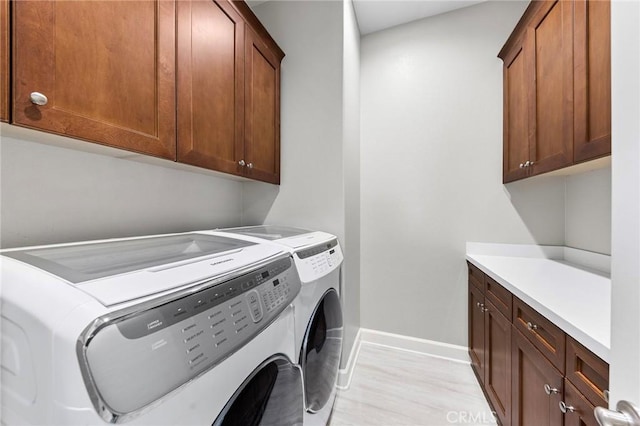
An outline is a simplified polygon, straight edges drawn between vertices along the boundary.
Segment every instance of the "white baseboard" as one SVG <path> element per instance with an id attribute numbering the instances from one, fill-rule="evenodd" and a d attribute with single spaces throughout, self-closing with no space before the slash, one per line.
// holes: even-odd
<path id="1" fill-rule="evenodd" d="M 338 389 L 345 390 L 349 388 L 355 365 L 362 345 L 365 344 L 388 347 L 395 349 L 413 352 L 435 357 L 463 363 L 470 364 L 470 360 L 467 347 L 401 335 L 368 329 L 360 328 L 357 334 L 346 365 L 344 369 L 339 370 L 338 382 L 337 385 Z"/>

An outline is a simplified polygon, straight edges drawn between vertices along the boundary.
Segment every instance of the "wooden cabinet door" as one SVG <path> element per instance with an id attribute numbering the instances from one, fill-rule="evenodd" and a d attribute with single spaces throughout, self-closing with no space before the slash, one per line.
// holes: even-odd
<path id="1" fill-rule="evenodd" d="M 529 160 L 529 112 L 528 93 L 529 87 L 527 78 L 529 74 L 526 67 L 528 63 L 526 59 L 527 54 L 524 50 L 524 40 L 520 39 L 503 59 L 504 63 L 503 72 L 503 182 L 506 183 L 526 177 L 529 169 L 524 167 L 524 163 Z"/>
<path id="2" fill-rule="evenodd" d="M 239 13 L 225 0 L 192 0 L 177 2 L 177 20 L 178 62 L 177 70 L 178 136 L 177 161 L 227 173 L 242 174 L 243 169 L 238 163 L 243 157 L 244 71 L 244 44 L 245 24 Z"/>
<path id="3" fill-rule="evenodd" d="M 559 407 L 563 392 L 563 377 L 543 355 L 514 327 L 512 327 L 512 419 L 511 424 L 515 426 L 563 426 L 563 417 Z M 558 392 L 547 395 L 544 388 L 546 384 Z"/>
<path id="4" fill-rule="evenodd" d="M 509 424 L 511 417 L 511 323 L 498 309 L 495 305 L 485 298 L 484 326 L 485 330 L 485 368 L 484 384 L 486 393 L 502 425 Z"/>
<path id="5" fill-rule="evenodd" d="M 481 383 L 484 383 L 485 373 L 485 328 L 483 307 L 485 298 L 481 290 L 476 287 L 470 281 L 469 286 L 468 310 L 469 352 L 472 366 Z"/>
<path id="6" fill-rule="evenodd" d="M 0 0 L 0 121 L 9 122 L 9 51 L 10 47 L 9 42 L 9 0 Z"/>
<path id="7" fill-rule="evenodd" d="M 564 401 L 569 410 L 564 415 L 564 426 L 600 426 L 594 416 L 594 406 L 565 378 Z"/>
<path id="8" fill-rule="evenodd" d="M 247 27 L 246 37 L 245 64 L 245 73 L 245 160 L 247 164 L 247 177 L 272 183 L 279 184 L 280 180 L 280 58 L 259 38 L 257 34 Z"/>
<path id="9" fill-rule="evenodd" d="M 14 12 L 13 91 L 13 121 L 20 125 L 175 160 L 175 5 L 173 1 L 158 0 L 124 1 L 101 0 L 91 1 L 42 1 L 13 1 Z M 48 99 L 46 105 L 36 105 L 31 99 L 33 91 L 44 94 Z"/>
<path id="10" fill-rule="evenodd" d="M 547 1 L 537 12 L 527 29 L 525 41 L 530 64 L 525 67 L 533 74 L 529 77 L 529 122 L 532 126 L 529 135 L 529 160 L 534 162 L 531 173 L 538 174 L 568 166 L 573 163 L 573 13 L 572 15 L 573 2 L 563 1 Z"/>
<path id="11" fill-rule="evenodd" d="M 578 162 L 609 154 L 611 153 L 611 47 L 610 24 L 610 0 L 599 0 L 593 1 L 575 0 L 574 57 L 574 161 Z"/>

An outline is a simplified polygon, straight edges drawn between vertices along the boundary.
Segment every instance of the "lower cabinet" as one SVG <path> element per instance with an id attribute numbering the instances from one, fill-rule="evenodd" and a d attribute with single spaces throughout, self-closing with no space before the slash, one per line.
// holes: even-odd
<path id="1" fill-rule="evenodd" d="M 566 378 L 565 380 L 564 399 L 563 404 L 565 414 L 564 415 L 564 426 L 599 426 L 593 414 L 595 406 L 588 401 L 585 396 L 580 393 Z"/>
<path id="2" fill-rule="evenodd" d="M 507 424 L 511 416 L 512 407 L 511 376 L 512 365 L 511 348 L 512 344 L 511 323 L 507 318 L 503 316 L 491 302 L 487 300 L 485 308 L 485 374 L 484 383 L 486 395 L 491 403 L 498 418 L 503 424 Z"/>
<path id="3" fill-rule="evenodd" d="M 507 424 L 526 426 L 563 426 L 563 416 L 558 404 L 562 401 L 563 387 L 563 377 L 555 368 L 514 326 L 512 332 L 513 343 L 512 348 L 512 414 L 511 423 L 503 422 Z"/>
<path id="4" fill-rule="evenodd" d="M 468 302 L 469 336 L 469 352 L 472 367 L 499 423 L 504 426 L 597 426 L 593 411 L 595 406 L 606 406 L 605 392 L 608 387 L 609 365 L 565 333 L 551 322 L 474 266 L 469 263 L 469 297 Z"/>

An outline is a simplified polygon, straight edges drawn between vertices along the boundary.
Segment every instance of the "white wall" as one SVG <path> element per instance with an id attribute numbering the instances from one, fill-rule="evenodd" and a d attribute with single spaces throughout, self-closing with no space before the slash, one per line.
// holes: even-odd
<path id="1" fill-rule="evenodd" d="M 361 260 L 360 207 L 361 200 L 360 187 L 360 35 L 352 1 L 345 0 L 343 4 L 344 8 L 344 53 L 343 76 L 343 113 L 344 171 L 345 245 L 346 253 L 344 273 L 344 286 L 342 296 L 342 300 L 345 307 L 345 341 L 343 355 L 343 364 L 345 363 L 360 326 L 360 264 Z"/>
<path id="2" fill-rule="evenodd" d="M 39 132 L 14 129 L 4 124 L 0 141 L 0 232 L 2 248 L 160 233 L 178 232 L 239 224 L 241 216 L 241 182 L 198 173 L 184 171 L 35 142 L 51 137 Z M 119 150 L 122 155 L 132 155 Z"/>
<path id="3" fill-rule="evenodd" d="M 565 204 L 566 208 L 565 231 L 565 245 L 576 248 L 611 255 L 611 167 L 566 177 L 566 193 Z"/>
<path id="4" fill-rule="evenodd" d="M 461 345 L 467 344 L 466 304 L 467 282 L 464 255 L 466 241 L 555 244 L 564 244 L 565 198 L 564 177 L 540 177 L 503 186 L 501 181 L 502 159 L 502 62 L 495 57 L 527 6 L 525 2 L 489 2 L 400 26 L 363 37 L 361 43 L 362 173 L 362 237 L 361 318 L 363 327 Z"/>

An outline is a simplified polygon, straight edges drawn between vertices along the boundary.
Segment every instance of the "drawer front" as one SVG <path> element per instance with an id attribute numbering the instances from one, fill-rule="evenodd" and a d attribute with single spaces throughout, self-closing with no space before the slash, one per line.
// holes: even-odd
<path id="1" fill-rule="evenodd" d="M 603 392 L 609 388 L 609 365 L 571 337 L 567 335 L 566 350 L 566 376 L 571 383 L 595 406 L 608 406 Z"/>
<path id="2" fill-rule="evenodd" d="M 492 302 L 493 305 L 506 317 L 510 319 L 512 316 L 512 294 L 506 289 L 491 278 L 486 275 L 485 284 L 486 282 L 485 291 L 485 297 Z"/>
<path id="3" fill-rule="evenodd" d="M 468 272 L 469 282 L 475 286 L 479 289 L 484 293 L 485 289 L 485 275 L 481 270 L 471 263 L 467 261 L 468 267 Z"/>
<path id="4" fill-rule="evenodd" d="M 540 350 L 557 369 L 564 374 L 565 370 L 565 333 L 539 313 L 517 298 L 513 296 L 513 324 L 522 334 L 526 336 L 537 349 Z"/>

